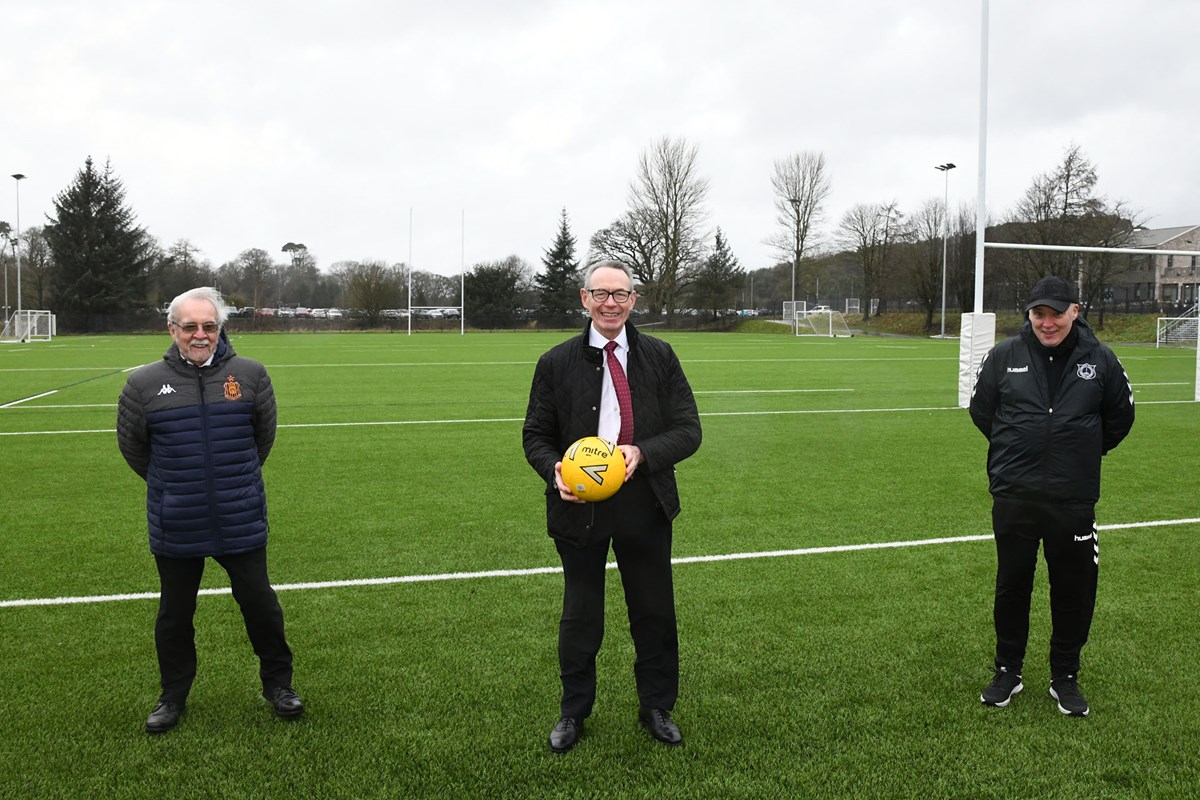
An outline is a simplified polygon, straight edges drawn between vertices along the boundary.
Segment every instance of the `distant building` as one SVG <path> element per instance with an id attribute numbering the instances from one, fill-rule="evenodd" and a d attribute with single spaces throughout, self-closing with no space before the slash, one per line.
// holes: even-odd
<path id="1" fill-rule="evenodd" d="M 1132 248 L 1147 249 L 1196 251 L 1196 255 L 1132 255 L 1130 266 L 1121 285 L 1117 287 L 1115 301 L 1127 307 L 1142 307 L 1169 313 L 1182 311 L 1196 305 L 1200 280 L 1200 272 L 1197 268 L 1200 257 L 1200 225 L 1136 230 L 1127 246 Z"/>

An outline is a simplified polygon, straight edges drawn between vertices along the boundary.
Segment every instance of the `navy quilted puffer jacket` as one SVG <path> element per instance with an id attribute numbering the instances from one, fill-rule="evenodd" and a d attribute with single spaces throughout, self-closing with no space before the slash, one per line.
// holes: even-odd
<path id="1" fill-rule="evenodd" d="M 264 366 L 253 360 L 237 356 L 222 330 L 214 361 L 201 369 L 185 361 L 173 344 L 160 361 L 141 367 L 129 376 L 118 403 L 117 434 L 120 451 L 133 470 L 145 480 L 150 550 L 165 557 L 190 558 L 249 552 L 266 546 L 268 531 L 266 496 L 261 469 L 275 440 L 276 408 L 273 388 Z"/>

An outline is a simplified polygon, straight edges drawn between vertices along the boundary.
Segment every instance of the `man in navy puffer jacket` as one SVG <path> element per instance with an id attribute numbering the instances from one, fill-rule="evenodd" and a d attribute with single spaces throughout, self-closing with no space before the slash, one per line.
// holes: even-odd
<path id="1" fill-rule="evenodd" d="M 193 620 L 206 557 L 212 557 L 225 569 L 259 663 L 263 694 L 282 718 L 303 714 L 303 703 L 292 689 L 292 654 L 285 638 L 283 614 L 266 572 L 266 549 L 268 534 L 267 507 L 261 468 L 274 444 L 277 409 L 271 381 L 261 363 L 236 355 L 224 331 L 227 310 L 218 291 L 205 286 L 181 294 L 168 307 L 168 330 L 174 342 L 160 361 L 140 367 L 129 378 L 119 399 L 117 429 L 120 452 L 133 470 L 146 481 L 149 540 L 160 577 L 160 603 L 154 632 L 161 679 L 161 697 L 146 722 L 146 731 L 159 734 L 177 726 L 197 670 Z"/>

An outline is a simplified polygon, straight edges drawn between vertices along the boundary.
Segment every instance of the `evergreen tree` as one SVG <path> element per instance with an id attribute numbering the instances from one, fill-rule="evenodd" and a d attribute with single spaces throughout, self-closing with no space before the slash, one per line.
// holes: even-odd
<path id="1" fill-rule="evenodd" d="M 722 310 L 733 306 L 745 275 L 719 227 L 716 229 L 714 250 L 703 263 L 692 286 L 691 295 L 696 308 L 711 310 L 716 317 Z"/>
<path id="2" fill-rule="evenodd" d="M 71 185 L 55 198 L 56 219 L 50 219 L 43 233 L 52 253 L 55 269 L 52 291 L 52 305 L 65 327 L 88 330 L 106 326 L 104 319 L 146 306 L 146 276 L 154 255 L 153 242 L 144 229 L 136 226 L 134 212 L 125 205 L 125 189 L 107 162 L 102 172 L 98 171 L 89 155 Z"/>
<path id="3" fill-rule="evenodd" d="M 530 267 L 521 259 L 515 255 L 498 262 L 486 262 L 478 264 L 465 276 L 465 296 L 466 312 L 472 325 L 482 328 L 510 327 L 513 323 L 518 298 Z"/>
<path id="4" fill-rule="evenodd" d="M 560 227 L 553 245 L 546 253 L 542 261 L 546 271 L 535 275 L 534 282 L 540 294 L 539 305 L 539 318 L 562 321 L 580 307 L 579 290 L 581 283 L 578 260 L 575 255 L 576 240 L 570 231 L 566 209 L 561 212 Z"/>

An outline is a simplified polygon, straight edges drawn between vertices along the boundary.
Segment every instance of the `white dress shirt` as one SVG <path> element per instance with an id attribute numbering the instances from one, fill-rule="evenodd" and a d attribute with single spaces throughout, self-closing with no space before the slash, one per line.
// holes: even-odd
<path id="1" fill-rule="evenodd" d="M 599 422 L 597 436 L 616 444 L 621 428 L 620 407 L 608 365 L 607 353 L 603 353 L 603 373 L 601 401 L 599 411 Z M 614 353 L 628 380 L 628 368 L 627 364 L 628 342 L 626 331 L 622 329 L 615 340 L 618 345 Z M 602 349 L 610 342 L 591 326 L 589 336 L 589 345 Z"/>

